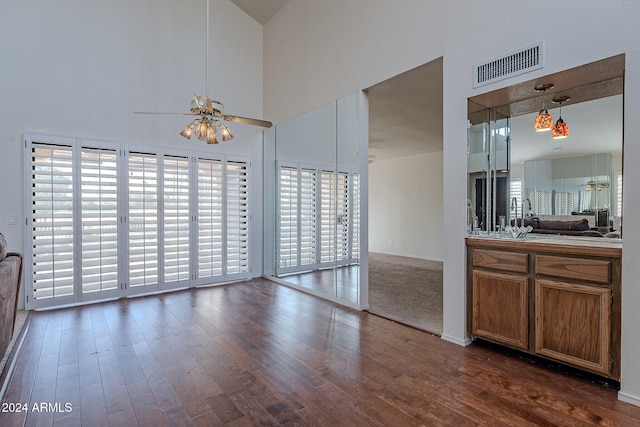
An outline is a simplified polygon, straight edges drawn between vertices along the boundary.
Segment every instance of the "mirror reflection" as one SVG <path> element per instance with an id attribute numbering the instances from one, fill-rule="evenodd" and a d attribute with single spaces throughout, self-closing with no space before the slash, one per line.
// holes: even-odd
<path id="1" fill-rule="evenodd" d="M 358 134 L 357 129 L 358 97 L 354 94 L 276 126 L 273 131 L 265 134 L 265 197 L 265 206 L 273 206 L 273 211 L 265 215 L 265 231 L 268 224 L 275 224 L 274 230 L 265 233 L 265 273 L 277 278 L 283 283 L 326 297 L 348 303 L 357 304 L 359 300 L 360 218 L 360 186 Z"/>
<path id="2" fill-rule="evenodd" d="M 468 170 L 469 174 L 469 197 L 467 203 L 468 233 L 494 233 L 509 225 L 532 226 L 532 233 L 578 236 L 620 238 L 622 230 L 622 149 L 623 69 L 624 57 L 620 55 L 472 98 L 469 102 Z M 533 125 L 539 112 L 546 109 L 553 117 L 553 123 L 561 118 L 570 131 L 568 137 L 561 139 L 552 138 L 552 132 L 536 132 Z M 544 81 L 553 84 L 553 88 L 541 93 L 534 89 Z"/>

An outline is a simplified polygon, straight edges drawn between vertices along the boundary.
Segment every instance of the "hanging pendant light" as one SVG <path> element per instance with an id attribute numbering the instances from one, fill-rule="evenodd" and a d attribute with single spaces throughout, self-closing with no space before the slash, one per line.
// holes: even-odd
<path id="1" fill-rule="evenodd" d="M 561 111 L 562 103 L 566 102 L 571 98 L 568 96 L 561 96 L 552 99 L 552 102 L 560 104 L 560 108 L 559 117 L 552 129 L 552 139 L 563 139 L 568 137 L 569 133 L 569 129 L 566 123 L 562 118 Z"/>
<path id="2" fill-rule="evenodd" d="M 534 128 L 536 132 L 540 132 L 547 131 L 551 130 L 553 126 L 553 119 L 551 115 L 546 108 L 544 108 L 544 96 L 543 99 L 543 103 L 542 108 L 539 113 L 536 117 L 534 121 Z M 553 88 L 553 84 L 542 84 L 534 87 L 534 90 L 538 92 L 543 92 L 543 97 L 546 90 Z"/>

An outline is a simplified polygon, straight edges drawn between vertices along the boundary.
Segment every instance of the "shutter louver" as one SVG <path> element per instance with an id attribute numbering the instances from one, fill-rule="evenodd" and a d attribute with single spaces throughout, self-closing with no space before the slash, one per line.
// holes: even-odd
<path id="1" fill-rule="evenodd" d="M 32 178 L 32 239 L 33 299 L 55 298 L 74 295 L 73 199 L 73 147 L 34 143 L 31 150 Z"/>

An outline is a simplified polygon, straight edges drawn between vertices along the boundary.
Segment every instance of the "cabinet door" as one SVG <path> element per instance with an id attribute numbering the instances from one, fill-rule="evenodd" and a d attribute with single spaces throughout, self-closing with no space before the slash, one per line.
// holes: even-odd
<path id="1" fill-rule="evenodd" d="M 611 293 L 608 288 L 575 284 L 564 282 L 540 279 L 536 281 L 535 352 L 599 374 L 610 375 L 610 325 Z"/>
<path id="2" fill-rule="evenodd" d="M 498 273 L 474 270 L 473 274 L 472 305 L 472 334 L 499 343 L 522 350 L 528 350 L 528 278 L 523 275 Z"/>

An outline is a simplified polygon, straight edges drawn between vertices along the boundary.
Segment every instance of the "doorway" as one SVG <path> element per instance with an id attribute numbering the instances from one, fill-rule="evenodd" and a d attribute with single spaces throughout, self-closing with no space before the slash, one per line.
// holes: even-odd
<path id="1" fill-rule="evenodd" d="M 370 312 L 436 334 L 442 333 L 443 186 L 442 57 L 365 89 L 369 99 L 369 188 L 368 201 L 369 226 L 368 283 Z"/>

